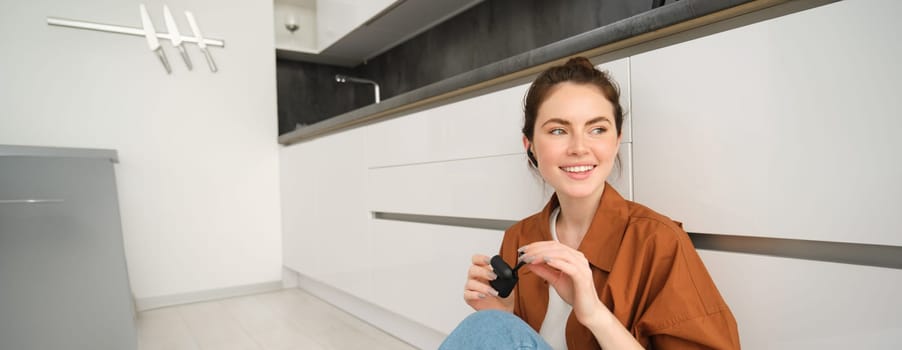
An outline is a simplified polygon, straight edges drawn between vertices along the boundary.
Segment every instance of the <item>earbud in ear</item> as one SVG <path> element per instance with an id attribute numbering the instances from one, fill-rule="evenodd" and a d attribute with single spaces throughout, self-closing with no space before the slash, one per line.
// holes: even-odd
<path id="1" fill-rule="evenodd" d="M 532 151 L 528 149 L 527 152 L 527 156 L 531 164 L 535 167 L 537 167 L 537 161 Z"/>

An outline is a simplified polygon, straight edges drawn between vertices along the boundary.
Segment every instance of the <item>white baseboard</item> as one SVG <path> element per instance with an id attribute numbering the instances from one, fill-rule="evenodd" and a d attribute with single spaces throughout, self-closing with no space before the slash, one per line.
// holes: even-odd
<path id="1" fill-rule="evenodd" d="M 437 349 L 447 335 L 376 305 L 333 287 L 298 273 L 297 278 L 298 287 L 382 330 L 419 349 Z"/>
<path id="2" fill-rule="evenodd" d="M 135 307 L 137 312 L 158 308 L 220 299 L 275 291 L 283 289 L 283 281 L 273 281 L 260 283 L 231 287 L 178 294 L 154 297 L 135 299 Z"/>
<path id="3" fill-rule="evenodd" d="M 283 266 L 282 269 L 282 284 L 284 289 L 291 289 L 298 288 L 298 282 L 299 274 L 293 270 Z"/>

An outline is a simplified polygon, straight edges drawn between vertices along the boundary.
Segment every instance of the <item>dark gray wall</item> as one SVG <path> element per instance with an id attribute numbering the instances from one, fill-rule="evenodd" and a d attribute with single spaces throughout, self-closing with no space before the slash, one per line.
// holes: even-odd
<path id="1" fill-rule="evenodd" d="M 373 80 L 380 83 L 382 100 L 557 41 L 579 34 L 652 9 L 654 0 L 487 0 L 353 69 L 325 65 L 277 60 L 279 134 L 293 131 L 296 124 L 309 124 L 362 107 L 372 102 L 372 88 L 366 85 L 336 84 L 333 79 L 336 72 Z"/>

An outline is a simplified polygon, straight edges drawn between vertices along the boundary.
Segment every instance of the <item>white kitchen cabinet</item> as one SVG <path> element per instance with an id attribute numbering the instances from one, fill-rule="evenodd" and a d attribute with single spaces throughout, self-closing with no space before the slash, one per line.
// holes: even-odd
<path id="1" fill-rule="evenodd" d="M 427 109 L 374 124 L 367 127 L 367 163 L 370 168 L 503 155 L 524 154 L 521 129 L 523 121 L 522 102 L 528 85 L 515 86 L 464 100 Z"/>
<path id="2" fill-rule="evenodd" d="M 33 350 L 46 349 L 120 350 L 138 348 L 133 303 L 126 267 L 114 169 L 116 151 L 13 146 L 0 146 L 0 349 Z"/>
<path id="3" fill-rule="evenodd" d="M 371 302 L 393 312 L 444 333 L 448 333 L 473 310 L 464 302 L 462 293 L 473 254 L 495 255 L 499 251 L 503 231 L 374 219 L 369 227 L 372 237 L 372 252 L 369 259 L 372 278 L 376 286 Z"/>
<path id="4" fill-rule="evenodd" d="M 553 189 L 545 183 L 536 171 L 528 165 L 525 154 L 508 155 L 378 168 L 368 170 L 368 182 L 366 186 L 366 195 L 369 211 L 424 215 L 518 221 L 539 211 L 544 207 Z M 620 166 L 614 166 L 608 180 L 624 198 L 631 198 L 631 144 L 625 143 L 620 146 Z"/>
<path id="5" fill-rule="evenodd" d="M 365 1 L 345 0 L 316 0 L 316 38 L 318 48 L 323 49 L 328 47 L 341 38 L 356 28 L 362 25 L 380 12 L 393 4 L 397 0 L 369 0 Z"/>
<path id="6" fill-rule="evenodd" d="M 273 3 L 274 20 L 273 20 L 275 39 L 275 48 L 279 50 L 286 50 L 316 54 L 320 51 L 317 45 L 316 31 L 317 23 L 316 4 L 314 0 L 300 0 L 287 3 L 279 1 Z M 298 28 L 293 32 L 289 31 L 286 26 L 293 23 Z"/>
<path id="7" fill-rule="evenodd" d="M 541 178 L 529 168 L 524 154 L 511 155 L 380 168 L 368 170 L 367 198 L 370 211 L 505 220 L 519 220 L 540 210 L 546 201 Z"/>
<path id="8" fill-rule="evenodd" d="M 369 261 L 364 258 L 369 252 L 367 225 L 370 215 L 366 205 L 366 163 L 363 157 L 363 134 L 361 129 L 356 129 L 283 148 L 281 156 L 283 239 L 283 258 L 286 266 L 307 276 L 362 297 L 369 295 L 371 287 L 364 273 Z"/>
<path id="9" fill-rule="evenodd" d="M 617 191 L 622 197 L 628 200 L 632 200 L 633 196 L 632 189 L 632 179 L 633 175 L 632 170 L 632 143 L 621 143 L 618 155 L 620 160 L 619 166 L 615 163 L 607 180 Z"/>
<path id="10" fill-rule="evenodd" d="M 902 273 L 897 269 L 845 264 L 705 250 L 698 251 L 736 319 L 743 348 L 754 349 L 838 349 L 850 348 L 871 349 L 893 349 L 902 343 L 902 320 L 899 316 L 902 310 L 897 300 L 902 290 Z"/>
<path id="11" fill-rule="evenodd" d="M 902 2 L 884 1 L 842 1 L 648 52 L 631 57 L 633 114 L 634 190 L 635 199 L 684 223 L 687 231 L 893 245 L 902 245 L 902 224 L 895 218 L 902 209 L 902 185 L 902 164 L 899 160 L 902 100 L 897 93 L 902 74 L 902 44 L 897 37 L 902 27 L 895 14 L 902 12 Z"/>
<path id="12" fill-rule="evenodd" d="M 621 142 L 626 143 L 632 142 L 631 131 L 631 100 L 630 77 L 630 62 L 628 57 L 603 63 L 596 66 L 597 69 L 607 72 L 614 82 L 618 87 L 620 91 L 620 98 L 619 100 L 624 112 L 624 119 L 621 132 L 622 138 Z"/>

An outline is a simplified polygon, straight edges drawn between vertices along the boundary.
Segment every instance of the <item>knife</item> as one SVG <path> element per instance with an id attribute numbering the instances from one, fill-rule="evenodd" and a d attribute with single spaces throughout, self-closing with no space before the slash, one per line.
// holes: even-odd
<path id="1" fill-rule="evenodd" d="M 144 33 L 149 49 L 157 55 L 166 70 L 167 74 L 171 74 L 171 68 L 163 50 L 156 35 L 156 32 L 152 22 L 144 4 L 140 4 L 139 7 L 141 15 Z"/>
<path id="2" fill-rule="evenodd" d="M 165 23 L 167 27 L 172 45 L 177 48 L 189 71 L 192 70 L 192 63 L 184 46 L 182 38 L 178 29 L 178 27 L 167 5 L 164 4 L 163 7 Z"/>
<path id="3" fill-rule="evenodd" d="M 217 72 L 217 68 L 210 53 L 208 49 L 204 38 L 198 26 L 192 13 L 188 11 L 185 11 L 185 14 L 191 28 L 197 41 L 198 46 L 203 53 L 207 61 L 209 67 L 212 72 Z"/>

